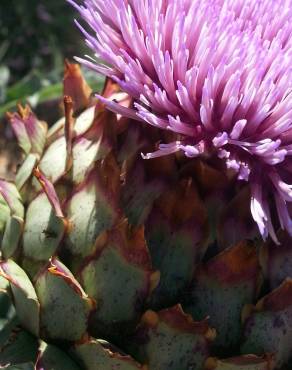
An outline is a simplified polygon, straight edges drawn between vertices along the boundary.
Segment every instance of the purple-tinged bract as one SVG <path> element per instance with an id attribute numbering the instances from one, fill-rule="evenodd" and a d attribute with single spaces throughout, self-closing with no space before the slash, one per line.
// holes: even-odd
<path id="1" fill-rule="evenodd" d="M 292 164 L 290 160 L 292 146 L 292 0 L 98 0 L 85 0 L 81 6 L 73 0 L 67 0 L 76 7 L 93 32 L 88 32 L 79 25 L 86 37 L 87 44 L 94 52 L 96 59 L 81 60 L 83 64 L 115 80 L 135 101 L 132 109 L 119 106 L 116 102 L 101 98 L 109 109 L 179 134 L 179 139 L 174 143 L 161 144 L 157 152 L 146 154 L 145 159 L 182 150 L 189 158 L 214 153 L 224 160 L 228 168 L 235 171 L 239 180 L 249 181 L 251 191 L 251 213 L 265 239 L 269 234 L 277 240 L 271 220 L 269 197 L 274 199 L 280 226 L 292 235 L 292 222 L 288 206 L 292 199 Z"/>

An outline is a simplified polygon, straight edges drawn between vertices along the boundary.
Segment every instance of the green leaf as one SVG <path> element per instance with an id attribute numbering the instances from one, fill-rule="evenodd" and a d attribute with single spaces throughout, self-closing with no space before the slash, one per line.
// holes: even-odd
<path id="1" fill-rule="evenodd" d="M 94 249 L 96 239 L 102 232 L 111 228 L 117 218 L 117 212 L 113 203 L 111 195 L 104 187 L 100 178 L 97 174 L 97 172 L 94 168 L 92 172 L 88 177 L 86 183 L 73 195 L 68 204 L 67 213 L 70 224 L 71 223 L 72 227 L 66 239 L 66 243 L 74 255 L 88 256 Z"/>
<path id="2" fill-rule="evenodd" d="M 33 170 L 35 168 L 37 161 L 37 156 L 33 154 L 29 154 L 26 158 L 24 162 L 23 162 L 16 175 L 15 183 L 18 190 L 21 191 L 23 187 L 31 176 L 32 176 Z"/>
<path id="3" fill-rule="evenodd" d="M 10 74 L 8 67 L 1 65 L 0 66 L 0 103 L 4 102 L 4 101 L 6 97 L 6 88 L 9 80 Z M 1 54 L 1 50 L 0 52 Z"/>
<path id="4" fill-rule="evenodd" d="M 54 255 L 63 237 L 65 229 L 63 221 L 55 215 L 55 212 L 50 203 L 45 193 L 41 193 L 31 202 L 27 210 L 26 219 L 23 236 L 23 251 L 25 256 L 36 261 L 47 261 L 50 257 Z"/>
<path id="5" fill-rule="evenodd" d="M 81 370 L 73 361 L 68 355 L 55 346 L 47 344 L 43 342 L 41 344 L 41 353 L 36 365 L 36 369 L 53 370 Z"/>
<path id="6" fill-rule="evenodd" d="M 33 286 L 30 280 L 22 268 L 17 265 L 13 260 L 9 260 L 1 262 L 0 267 L 0 274 L 10 282 L 11 288 L 13 294 L 14 302 L 16 310 L 19 320 L 23 327 L 38 337 L 39 329 L 39 304 L 37 296 Z"/>
<path id="7" fill-rule="evenodd" d="M 96 340 L 92 340 L 88 342 L 80 345 L 76 345 L 73 352 L 77 357 L 83 365 L 85 370 L 110 370 L 114 369 L 125 370 L 135 370 L 142 369 L 140 365 L 134 361 L 131 357 L 122 355 L 114 352 L 110 349 L 108 349 L 101 344 L 101 341 Z"/>
<path id="8" fill-rule="evenodd" d="M 7 89 L 7 100 L 23 99 L 25 97 L 30 95 L 39 90 L 42 86 L 42 80 L 39 72 L 33 70 L 32 72 L 16 83 Z"/>
<path id="9" fill-rule="evenodd" d="M 22 235 L 23 225 L 24 223 L 22 218 L 15 216 L 13 216 L 8 219 L 3 237 L 1 248 L 3 256 L 6 259 L 10 258 L 13 256 L 17 249 L 21 235 Z"/>
<path id="10" fill-rule="evenodd" d="M 39 275 L 36 281 L 36 289 L 42 309 L 41 324 L 45 336 L 51 339 L 56 339 L 74 341 L 80 340 L 86 332 L 89 314 L 92 308 L 91 303 L 82 289 L 69 270 L 63 264 L 56 260 L 53 260 L 49 268 Z"/>
<path id="11" fill-rule="evenodd" d="M 28 333 L 20 330 L 14 330 L 11 334 L 9 339 L 4 345 L 0 347 L 0 367 L 8 364 L 12 365 L 16 368 L 25 369 L 29 369 L 28 364 L 24 368 L 25 363 L 35 362 L 38 352 L 38 340 L 34 337 Z M 23 365 L 17 365 L 21 363 Z"/>
<path id="12" fill-rule="evenodd" d="M 152 370 L 174 370 L 183 369 L 202 370 L 205 361 L 209 352 L 209 343 L 214 334 L 212 330 L 208 327 L 207 321 L 194 322 L 190 316 L 186 316 L 179 305 L 156 313 L 152 311 L 147 311 L 142 319 L 141 324 L 138 330 L 138 338 L 143 338 L 137 343 L 140 348 L 139 359 Z"/>

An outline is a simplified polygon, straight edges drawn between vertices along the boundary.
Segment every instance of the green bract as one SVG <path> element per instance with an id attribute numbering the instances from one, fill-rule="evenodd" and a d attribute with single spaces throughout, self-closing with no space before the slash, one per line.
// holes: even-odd
<path id="1" fill-rule="evenodd" d="M 105 110 L 103 103 L 89 98 L 90 90 L 80 82 L 74 87 L 76 101 L 86 101 L 76 95 L 76 91 L 88 98 L 84 110 L 65 96 L 65 117 L 49 129 L 27 108 L 11 116 L 12 124 L 24 132 L 29 121 L 33 135 L 17 136 L 24 155 L 14 183 L 0 180 L 0 222 L 1 242 L 0 279 L 0 366 L 8 369 L 37 370 L 259 370 L 288 369 L 292 354 L 292 257 L 289 240 L 284 233 L 277 235 L 283 244 L 277 248 L 270 242 L 264 245 L 250 225 L 248 205 L 249 191 L 247 187 L 236 189 L 232 174 L 224 170 L 218 161 L 210 159 L 188 159 L 178 154 L 145 162 L 139 153 L 154 149 L 159 139 L 172 140 L 172 136 L 142 125 Z M 115 99 L 126 107 L 133 103 L 126 94 L 122 94 L 114 82 L 107 80 L 102 95 Z M 69 75 L 74 79 L 78 67 L 70 68 Z"/>

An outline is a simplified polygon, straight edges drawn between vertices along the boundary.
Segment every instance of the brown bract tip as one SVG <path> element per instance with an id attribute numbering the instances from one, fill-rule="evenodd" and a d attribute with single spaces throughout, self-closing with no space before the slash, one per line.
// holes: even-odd
<path id="1" fill-rule="evenodd" d="M 66 150 L 66 169 L 67 171 L 71 168 L 73 159 L 72 156 L 72 146 L 74 134 L 74 125 L 75 121 L 73 117 L 73 102 L 71 96 L 64 95 L 64 99 L 65 121 L 65 128 Z"/>
<path id="2" fill-rule="evenodd" d="M 92 91 L 90 87 L 87 83 L 82 74 L 80 66 L 77 64 L 70 63 L 67 59 L 65 62 L 65 68 L 63 84 L 64 95 L 68 95 L 72 97 L 73 101 L 74 112 L 78 112 L 86 108 L 90 105 L 90 98 Z"/>
<path id="3" fill-rule="evenodd" d="M 224 172 L 219 170 L 205 162 L 199 159 L 191 159 L 193 160 L 188 160 L 185 164 L 181 169 L 180 173 L 182 177 L 186 177 L 191 176 L 195 179 L 200 188 L 205 193 L 209 193 L 213 191 L 217 191 L 226 188 L 228 184 L 228 180 Z"/>
<path id="4" fill-rule="evenodd" d="M 35 169 L 34 167 L 33 173 L 36 178 L 40 184 L 49 201 L 55 212 L 56 216 L 60 218 L 64 218 L 64 216 L 58 196 L 55 190 L 54 186 L 39 169 L 37 166 Z"/>
<path id="5" fill-rule="evenodd" d="M 31 109 L 27 103 L 25 106 L 20 105 L 22 104 L 17 104 L 18 111 L 22 119 L 27 119 L 32 112 Z"/>
<path id="6" fill-rule="evenodd" d="M 233 247 L 227 249 L 222 252 L 216 256 L 207 263 L 205 267 L 206 273 L 212 276 L 216 276 L 216 278 L 224 283 L 229 283 L 233 284 L 241 281 L 245 281 L 249 278 L 255 278 L 255 282 L 257 282 L 257 278 L 259 274 L 260 270 L 258 258 L 255 245 L 251 242 L 245 240 L 240 242 Z"/>
<path id="7" fill-rule="evenodd" d="M 52 258 L 51 258 L 49 263 L 47 267 L 47 272 L 62 279 L 80 296 L 87 301 L 89 305 L 92 309 L 96 306 L 94 300 L 90 299 L 84 291 L 79 283 L 74 277 L 70 271 L 58 260 L 54 257 Z"/>
<path id="8" fill-rule="evenodd" d="M 256 311 L 270 311 L 275 312 L 284 310 L 289 307 L 292 309 L 292 278 L 286 278 L 286 280 L 277 288 L 261 299 L 256 305 Z"/>
<path id="9" fill-rule="evenodd" d="M 120 88 L 117 83 L 112 80 L 111 78 L 107 77 L 106 77 L 103 89 L 101 94 L 103 97 L 108 98 L 117 93 L 120 91 L 121 91 Z"/>
<path id="10" fill-rule="evenodd" d="M 104 187 L 108 194 L 110 194 L 112 198 L 117 199 L 119 198 L 120 190 L 120 169 L 114 155 L 111 151 L 105 158 L 98 162 L 96 167 L 96 171 Z"/>
<path id="11" fill-rule="evenodd" d="M 197 221 L 200 226 L 204 225 L 207 220 L 207 214 L 206 209 L 198 194 L 197 190 L 193 182 L 192 178 L 188 178 L 182 180 L 171 189 L 164 193 L 162 195 L 154 204 L 173 225 L 179 225 L 184 223 L 193 218 Z"/>
<path id="12" fill-rule="evenodd" d="M 237 367 L 237 366 L 241 368 L 241 366 L 264 365 L 266 370 L 272 370 L 274 367 L 274 359 L 273 355 L 269 354 L 266 354 L 262 356 L 258 356 L 251 354 L 250 354 L 220 360 L 214 357 L 210 357 L 206 360 L 205 365 L 205 370 L 213 370 L 217 369 L 217 367 L 221 368 L 221 365 L 226 364 L 228 365 L 228 369 L 231 364 Z"/>
<path id="13" fill-rule="evenodd" d="M 216 334 L 215 330 L 211 329 L 208 324 L 207 319 L 197 322 L 193 320 L 192 316 L 185 313 L 179 304 L 175 306 L 156 312 L 149 310 L 143 315 L 142 320 L 142 324 L 148 326 L 152 327 L 156 327 L 160 322 L 164 322 L 169 326 L 179 331 L 194 334 L 199 334 L 205 336 L 207 340 L 212 340 L 215 338 Z"/>
<path id="14" fill-rule="evenodd" d="M 142 268 L 147 270 L 151 270 L 152 266 L 149 251 L 145 239 L 143 226 L 138 227 L 134 227 L 129 224 L 127 219 L 122 219 L 112 230 L 109 234 L 109 242 L 115 245 L 121 252 L 124 257 L 130 262 Z"/>

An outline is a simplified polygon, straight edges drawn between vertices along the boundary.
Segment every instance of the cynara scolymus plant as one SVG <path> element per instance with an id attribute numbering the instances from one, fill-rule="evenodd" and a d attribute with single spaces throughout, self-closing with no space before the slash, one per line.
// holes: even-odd
<path id="1" fill-rule="evenodd" d="M 0 367 L 14 370 L 292 370 L 292 262 L 290 206 L 291 190 L 290 160 L 292 60 L 292 2 L 281 0 L 83 0 L 68 0 L 84 18 L 81 28 L 95 56 L 80 60 L 86 66 L 107 77 L 103 91 L 96 96 L 83 78 L 79 66 L 66 63 L 64 81 L 64 116 L 50 128 L 27 107 L 20 107 L 18 112 L 7 115 L 24 156 L 13 183 L 0 178 Z"/>
<path id="2" fill-rule="evenodd" d="M 181 150 L 189 157 L 216 155 L 226 162 L 226 167 L 236 172 L 238 179 L 249 182 L 251 191 L 251 213 L 265 239 L 269 234 L 276 240 L 275 232 L 271 220 L 268 198 L 273 196 L 281 227 L 292 233 L 292 223 L 289 211 L 289 204 L 292 200 L 292 184 L 290 158 L 292 151 L 292 90 L 291 58 L 292 44 L 291 1 L 217 0 L 213 1 L 173 0 L 108 0 L 86 0 L 82 6 L 71 0 L 92 30 L 88 33 L 79 25 L 86 37 L 86 42 L 95 54 L 97 60 L 80 60 L 83 64 L 111 78 L 134 99 L 133 107 L 127 110 L 113 101 L 102 99 L 108 108 L 116 112 L 148 123 L 157 127 L 170 130 L 180 135 L 174 142 L 160 144 L 158 151 L 144 155 L 147 159 Z"/>

